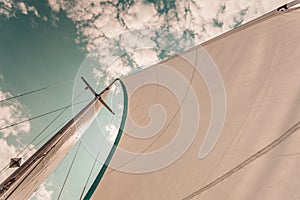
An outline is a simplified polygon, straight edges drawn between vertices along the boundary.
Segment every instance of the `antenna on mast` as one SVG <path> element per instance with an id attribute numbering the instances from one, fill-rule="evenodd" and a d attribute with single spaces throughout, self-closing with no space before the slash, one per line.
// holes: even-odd
<path id="1" fill-rule="evenodd" d="M 86 85 L 89 90 L 96 96 L 94 97 L 99 97 L 98 99 L 102 104 L 105 108 L 106 107 L 114 116 L 115 114 L 111 108 L 107 105 L 101 97 L 101 93 L 102 94 L 105 92 L 103 91 L 109 90 L 111 85 L 110 85 L 101 92 L 100 94 L 96 93 L 96 92 L 84 78 L 85 77 L 81 77 L 81 78 Z"/>

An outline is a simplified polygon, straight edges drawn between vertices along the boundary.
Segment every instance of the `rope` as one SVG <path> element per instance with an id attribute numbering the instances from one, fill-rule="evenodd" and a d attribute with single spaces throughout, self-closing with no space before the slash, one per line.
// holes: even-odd
<path id="1" fill-rule="evenodd" d="M 33 168 L 34 169 L 31 169 L 27 175 L 26 174 L 25 178 L 22 179 L 15 188 L 7 197 L 8 199 L 12 193 L 15 192 L 15 191 L 23 182 L 31 173 L 43 160 L 44 154 L 43 156 Z M 80 96 L 82 95 L 85 90 L 84 90 L 74 99 L 76 99 Z M 62 108 L 67 108 L 71 106 L 72 106 L 72 101 L 69 106 L 66 106 Z M 84 100 L 84 101 L 79 102 L 75 104 L 74 105 L 78 104 L 82 102 L 86 101 L 88 100 Z M 48 150 L 49 151 L 45 153 L 45 155 L 49 153 L 51 150 L 52 149 Z M 58 141 L 54 144 L 54 146 L 56 145 Z M 63 138 L 61 137 L 59 140 L 60 140 Z M 39 157 L 35 158 L 38 159 L 39 159 Z M 23 190 L 25 188 L 24 186 Z M 33 162 L 35 162 L 34 160 Z"/>
<path id="2" fill-rule="evenodd" d="M 93 164 L 88 177 L 84 186 L 80 197 L 79 200 L 81 200 L 86 189 L 87 185 L 89 181 L 93 171 L 95 167 L 97 162 L 97 158 L 98 158 L 102 149 L 103 145 L 102 145 L 101 145 L 98 152 Z M 101 143 L 103 144 L 103 142 Z M 105 164 L 104 162 L 103 164 Z"/>
<path id="3" fill-rule="evenodd" d="M 23 96 L 24 96 L 34 93 L 44 90 L 50 88 L 48 87 L 45 87 L 31 91 L 21 94 L 14 96 L 4 99 L 0 100 L 0 103 L 10 100 Z"/>
<path id="4" fill-rule="evenodd" d="M 60 190 L 60 192 L 58 196 L 57 200 L 59 200 L 63 191 L 64 188 L 69 176 L 72 168 L 73 168 L 74 162 L 78 154 L 79 148 L 80 150 L 81 142 L 79 142 L 79 146 L 78 144 L 75 154 L 73 158 L 70 166 L 68 170 L 67 174 L 65 178 L 62 186 Z"/>
<path id="5" fill-rule="evenodd" d="M 51 131 L 49 132 L 52 133 L 56 131 L 65 124 L 66 124 L 68 120 L 62 123 L 54 129 Z M 0 174 L 4 171 L 8 169 L 9 164 L 7 164 L 7 165 L 3 167 L 0 171 Z M 40 141 L 35 145 L 37 146 L 43 142 L 46 138 L 50 136 L 50 134 L 49 134 Z M 26 156 L 28 153 L 34 149 L 34 147 L 30 148 L 29 148 L 27 153 L 25 153 L 22 157 Z M 17 157 L 19 156 L 14 156 Z"/>
<path id="6" fill-rule="evenodd" d="M 36 136 L 29 142 L 25 145 L 25 147 L 14 157 L 19 157 L 28 147 L 31 144 L 45 131 L 64 113 L 67 108 L 63 109 L 65 110 L 61 110 L 63 111 L 57 115 L 46 127 L 37 134 L 37 136 Z M 1 169 L 0 174 L 5 170 L 6 170 L 9 165 L 8 163 L 7 165 L 6 165 Z M 25 154 L 23 156 L 27 155 L 33 148 L 30 148 L 32 149 L 28 149 L 30 150 Z"/>
<path id="7" fill-rule="evenodd" d="M 61 82 L 51 85 L 37 89 L 23 93 L 10 97 L 0 100 L 0 103 L 11 100 L 17 98 L 31 94 L 39 92 L 50 88 L 54 88 L 67 83 L 68 82 L 76 80 L 77 79 L 72 79 L 70 80 L 69 80 Z"/>
<path id="8" fill-rule="evenodd" d="M 44 116 L 60 111 L 68 108 L 72 106 L 72 105 L 76 105 L 87 101 L 90 99 L 86 99 L 86 100 L 81 101 L 77 103 L 68 105 L 69 106 L 66 106 L 50 111 L 34 117 L 28 119 L 12 124 L 5 126 L 0 128 L 0 131 L 14 126 L 30 121 Z"/>
<path id="9" fill-rule="evenodd" d="M 68 108 L 72 106 L 72 103 L 68 104 L 70 105 L 64 107 L 60 109 L 55 110 L 55 112 L 62 110 L 62 112 L 61 112 L 44 128 L 29 142 L 25 145 L 25 147 L 14 157 L 19 157 L 28 147 L 31 144 L 38 138 L 40 137 L 42 133 L 43 133 L 59 118 L 67 109 Z M 24 121 L 13 124 L 6 127 L 1 128 L 0 130 L 14 126 L 21 123 L 25 123 L 26 121 L 25 119 Z M 9 165 L 10 164 L 6 164 L 0 171 L 0 175 L 1 173 L 8 169 Z M 81 101 L 74 104 L 73 104 L 74 106 L 85 102 L 89 100 L 90 99 L 86 99 L 86 100 Z M 30 148 L 28 152 L 23 155 L 22 157 L 26 156 L 33 148 Z M 76 99 L 83 94 L 84 91 L 83 91 L 74 99 Z M 49 112 L 41 115 L 40 116 L 44 116 L 44 115 L 52 113 L 52 111 Z M 43 138 L 37 145 L 41 143 L 45 138 Z M 35 116 L 37 117 L 32 117 L 35 119 L 39 117 L 39 116 Z M 28 119 L 27 121 L 31 120 L 32 119 Z M 54 129 L 57 130 L 58 128 Z M 53 132 L 52 130 L 51 134 Z M 48 137 L 47 135 L 46 137 Z"/>

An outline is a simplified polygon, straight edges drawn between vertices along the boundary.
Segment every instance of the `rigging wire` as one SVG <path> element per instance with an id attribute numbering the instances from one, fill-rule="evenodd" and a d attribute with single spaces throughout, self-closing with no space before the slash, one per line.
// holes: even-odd
<path id="1" fill-rule="evenodd" d="M 0 100 L 0 103 L 4 102 L 17 98 L 31 94 L 35 93 L 48 89 L 53 88 L 66 84 L 68 82 L 76 80 L 77 79 L 71 79 L 66 81 L 65 81 L 53 84 L 54 85 L 51 85 L 37 89 L 33 90 L 23 93 L 10 97 Z"/>
<path id="2" fill-rule="evenodd" d="M 18 155 L 15 157 L 17 157 L 25 151 L 27 147 L 31 144 L 43 133 L 58 119 L 67 109 L 68 108 L 64 108 L 52 121 L 37 134 L 31 141 L 26 144 L 22 151 L 20 151 Z"/>
<path id="3" fill-rule="evenodd" d="M 95 168 L 97 163 L 99 163 L 103 165 L 105 165 L 105 161 L 99 161 L 98 158 L 103 148 L 103 143 L 108 139 L 106 135 L 103 136 L 105 136 L 104 140 L 102 140 L 100 147 L 97 153 L 96 157 L 94 157 L 93 153 L 89 151 L 89 150 L 85 144 L 83 142 L 82 145 L 88 154 L 93 158 L 95 158 L 94 161 L 94 162 L 90 170 L 88 177 L 84 186 L 81 193 L 79 200 L 81 200 L 84 196 L 84 194 L 88 185 L 90 179 L 93 172 Z M 110 123 L 107 124 L 112 124 L 112 123 L 116 124 L 120 123 L 115 116 L 110 119 Z M 114 110 L 118 110 L 116 108 L 117 103 L 116 102 L 111 104 L 114 106 Z M 115 100 L 117 98 L 112 98 L 112 100 Z"/>
<path id="4" fill-rule="evenodd" d="M 109 119 L 107 118 L 110 122 L 106 124 L 118 124 L 121 122 L 116 120 L 118 119 L 115 118 L 117 118 L 116 115 L 112 115 L 115 116 Z M 94 155 L 89 149 L 85 143 L 82 143 L 83 148 L 84 148 L 89 155 L 93 158 L 94 158 Z M 101 145 L 103 144 L 105 140 L 109 140 L 107 136 L 105 135 L 104 135 L 105 137 L 101 144 Z M 116 105 L 118 104 L 116 103 L 112 103 L 113 107 L 114 105 L 114 110 L 117 110 Z M 103 164 L 102 162 L 96 159 L 95 161 L 101 164 Z M 114 100 L 117 98 L 112 98 L 112 100 Z M 102 149 L 101 147 L 100 151 Z M 104 132 L 106 132 L 105 130 Z"/>
<path id="5" fill-rule="evenodd" d="M 74 104 L 72 104 L 72 103 L 68 105 L 54 110 L 38 115 L 31 118 L 29 118 L 25 120 L 14 123 L 0 128 L 0 131 L 14 126 L 30 121 L 44 116 L 60 111 L 68 108 L 72 106 L 73 105 L 73 106 L 87 101 L 91 99 L 87 99 L 85 100 L 84 100 Z"/>
<path id="6" fill-rule="evenodd" d="M 26 144 L 24 148 L 14 157 L 19 157 L 29 146 L 31 144 L 43 133 L 63 114 L 67 108 L 65 108 L 62 112 L 57 115 L 51 122 L 36 135 L 31 141 Z M 0 171 L 0 174 L 7 169 L 8 169 L 9 164 L 5 165 Z M 33 148 L 30 148 L 28 152 L 23 155 L 22 157 L 26 156 L 32 149 L 33 151 Z"/>
<path id="7" fill-rule="evenodd" d="M 67 174 L 65 178 L 62 186 L 60 190 L 60 192 L 57 198 L 57 200 L 59 200 L 63 191 L 64 188 L 69 176 L 74 164 L 74 162 L 77 156 L 81 145 L 81 141 L 80 140 L 76 150 L 75 154 L 73 158 L 70 166 L 68 170 Z"/>
<path id="8" fill-rule="evenodd" d="M 82 199 L 88 185 L 89 181 L 97 163 L 99 162 L 100 163 L 103 165 L 105 165 L 105 162 L 102 162 L 98 160 L 98 158 L 103 148 L 103 145 L 107 138 L 104 134 L 105 138 L 102 141 L 100 145 L 100 147 L 97 153 L 96 157 L 88 150 L 87 146 L 83 143 L 81 143 L 84 148 L 89 155 L 93 158 L 95 158 L 93 164 L 91 168 L 88 176 L 82 190 L 79 200 L 81 200 Z M 110 123 L 107 124 L 113 124 L 113 123 L 117 124 L 116 119 L 117 118 L 115 115 L 111 118 L 110 119 Z M 114 110 L 118 110 L 116 108 L 117 103 L 116 102 L 111 104 L 114 106 Z M 116 98 L 112 98 L 113 102 L 115 99 Z"/>
<path id="9" fill-rule="evenodd" d="M 62 123 L 61 124 L 51 131 L 50 132 L 46 137 L 42 138 L 43 139 L 39 141 L 35 146 L 37 146 L 42 143 L 45 139 L 51 135 L 51 133 L 52 133 L 57 130 L 63 125 L 68 121 L 66 121 Z M 32 140 L 25 145 L 25 147 L 14 157 L 19 157 L 26 149 L 33 141 L 34 143 L 34 139 Z M 5 165 L 0 171 L 0 174 L 2 174 L 2 172 L 8 169 L 9 164 Z M 28 152 L 27 152 L 21 157 L 24 157 L 35 148 L 33 147 L 31 148 L 30 149 L 29 147 Z M 47 126 L 50 125 L 49 123 Z M 59 116 L 55 117 L 58 118 L 58 117 Z M 42 134 L 41 132 L 40 135 Z M 59 115 L 61 115 L 60 113 Z"/>
<path id="10" fill-rule="evenodd" d="M 34 170 L 43 159 L 42 159 L 39 161 L 38 162 L 35 166 L 31 171 Z M 80 96 L 81 96 L 86 89 L 86 87 L 83 91 L 83 92 L 80 93 L 75 99 L 75 100 Z M 21 181 L 17 187 L 23 182 L 30 173 L 30 171 L 27 176 Z M 76 105 L 83 102 L 88 101 L 86 100 L 79 102 L 75 104 L 72 105 Z M 71 102 L 69 108 L 72 104 L 72 102 Z M 64 107 L 69 107 L 67 106 L 66 106 Z M 40 173 L 42 171 L 41 169 Z"/>
<path id="11" fill-rule="evenodd" d="M 27 144 L 25 148 L 26 148 L 31 144 L 45 131 L 62 115 L 69 107 L 65 107 L 49 124 L 36 136 L 28 143 Z M 74 106 L 85 102 L 89 100 L 90 99 L 85 99 L 87 100 L 84 100 L 80 102 L 78 102 L 74 104 L 70 103 L 69 105 L 73 105 Z M 76 96 L 74 100 L 75 100 L 80 96 L 82 95 L 85 90 L 84 89 L 81 93 Z M 43 140 L 49 136 L 50 135 L 48 135 L 39 142 L 38 142 L 36 146 L 40 144 Z M 29 149 L 30 152 L 33 148 L 30 148 L 32 149 Z M 27 153 L 24 155 L 23 155 L 24 157 Z M 59 128 L 54 129 L 56 130 Z M 26 149 L 21 150 L 23 151 Z M 20 155 L 21 151 L 19 154 Z"/>
<path id="12" fill-rule="evenodd" d="M 19 94 L 15 96 L 10 97 L 0 100 L 0 103 L 14 99 L 19 97 L 24 96 L 38 92 L 49 88 L 50 87 L 44 87 L 42 88 L 41 88 L 27 92 L 20 94 Z"/>
<path id="13" fill-rule="evenodd" d="M 44 140 L 45 142 L 45 139 L 49 137 L 51 134 L 52 133 L 56 131 L 65 124 L 66 124 L 68 120 L 65 121 L 58 126 L 54 129 L 51 131 L 50 132 L 50 133 L 39 141 L 35 146 L 37 146 L 43 142 Z M 3 167 L 0 171 L 0 174 L 4 171 L 10 168 L 6 168 L 10 165 L 8 163 L 7 165 Z M 33 147 L 31 148 L 30 149 L 29 147 L 28 152 L 27 152 L 21 157 L 24 157 L 35 148 Z M 19 156 L 14 156 L 17 157 Z"/>
<path id="14" fill-rule="evenodd" d="M 35 146 L 38 146 L 50 136 L 51 136 L 51 133 L 55 132 L 65 124 L 69 121 L 67 120 L 65 121 L 58 126 L 54 129 L 51 131 L 50 132 L 48 135 L 43 138 L 38 142 L 37 143 Z M 28 150 L 30 151 L 23 155 L 25 156 L 32 150 L 35 148 L 33 147 Z"/>
<path id="15" fill-rule="evenodd" d="M 72 160 L 71 164 L 69 168 L 66 176 L 64 180 L 64 182 L 60 190 L 59 194 L 57 198 L 57 200 L 59 200 L 65 187 L 66 183 L 68 179 L 74 164 L 76 158 L 78 154 L 78 152 L 82 143 L 81 142 L 80 140 L 76 150 L 75 154 Z M 98 154 L 100 154 L 100 152 L 101 148 L 100 147 Z M 92 172 L 91 170 L 89 177 L 90 177 L 90 176 Z M 88 178 L 87 182 L 89 180 Z M 97 156 L 98 158 L 98 155 Z M 95 163 L 94 164 L 95 166 Z M 82 197 L 82 194 L 81 195 Z"/>
<path id="16" fill-rule="evenodd" d="M 55 112 L 62 110 L 52 121 L 48 124 L 29 142 L 23 148 L 15 157 L 19 157 L 29 146 L 31 144 L 38 138 L 40 137 L 42 133 L 43 133 L 59 118 L 69 107 L 78 105 L 87 101 L 91 99 L 87 99 L 73 104 L 71 103 L 67 106 L 55 110 Z M 0 174 L 6 170 L 8 169 L 9 164 L 7 164 L 0 170 Z M 25 153 L 22 157 L 26 156 L 29 152 L 33 150 L 35 148 L 30 148 L 27 153 Z M 83 90 L 76 98 L 75 96 L 75 100 L 80 96 L 82 95 L 85 90 Z M 39 142 L 36 144 L 38 145 L 46 138 L 49 136 L 50 135 L 48 135 Z M 7 128 L 14 126 L 14 124 L 10 125 Z M 50 132 L 51 133 L 59 128 L 58 126 L 56 129 Z M 52 111 L 50 112 L 48 112 L 48 114 L 53 113 Z M 5 126 L 3 129 L 1 127 L 0 131 L 1 130 L 5 129 Z M 43 116 L 45 116 L 45 114 L 43 114 L 39 116 Z M 22 123 L 26 122 L 26 121 L 25 119 Z M 22 122 L 19 122 L 15 124 L 19 124 Z M 38 116 L 37 117 L 33 117 L 36 119 Z M 27 120 L 28 122 L 30 119 Z"/>
<path id="17" fill-rule="evenodd" d="M 98 158 L 101 152 L 103 146 L 103 142 L 102 140 L 102 144 L 99 149 L 96 157 L 93 164 L 88 176 L 88 177 L 83 188 L 81 195 L 79 199 L 80 200 L 81 200 L 85 191 L 89 181 L 91 177 L 93 171 L 95 167 L 97 162 L 97 158 Z M 104 162 L 103 165 L 105 164 Z"/>

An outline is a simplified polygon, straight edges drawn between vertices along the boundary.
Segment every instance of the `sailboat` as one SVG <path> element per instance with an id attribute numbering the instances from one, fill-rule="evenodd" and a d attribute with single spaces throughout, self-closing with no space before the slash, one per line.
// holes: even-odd
<path id="1" fill-rule="evenodd" d="M 83 79 L 88 88 L 96 97 L 41 148 L 0 185 L 0 199 L 28 199 L 78 140 L 77 133 L 92 120 L 103 106 L 113 114 L 113 110 L 104 102 L 111 86 L 117 81 L 121 82 L 124 100 L 121 123 L 112 147 L 103 165 L 88 190 L 83 196 L 83 199 L 261 199 L 300 199 L 300 170 L 300 151 L 299 144 L 300 112 L 299 108 L 300 96 L 300 42 L 300 14 L 299 1 L 293 1 L 259 18 L 173 57 L 135 73 L 116 80 L 99 94 Z"/>

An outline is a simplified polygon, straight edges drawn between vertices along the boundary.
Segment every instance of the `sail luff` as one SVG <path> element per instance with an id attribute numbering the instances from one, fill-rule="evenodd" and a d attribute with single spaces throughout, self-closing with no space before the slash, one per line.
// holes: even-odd
<path id="1" fill-rule="evenodd" d="M 120 81 L 123 92 L 123 101 L 124 103 L 122 117 L 120 127 L 119 127 L 117 135 L 112 147 L 104 163 L 95 179 L 92 184 L 90 188 L 84 198 L 84 200 L 88 200 L 91 198 L 100 182 L 106 171 L 118 145 L 121 139 L 122 134 L 124 129 L 126 119 L 128 111 L 128 96 L 125 84 L 121 81 L 123 80 L 117 79 Z"/>

